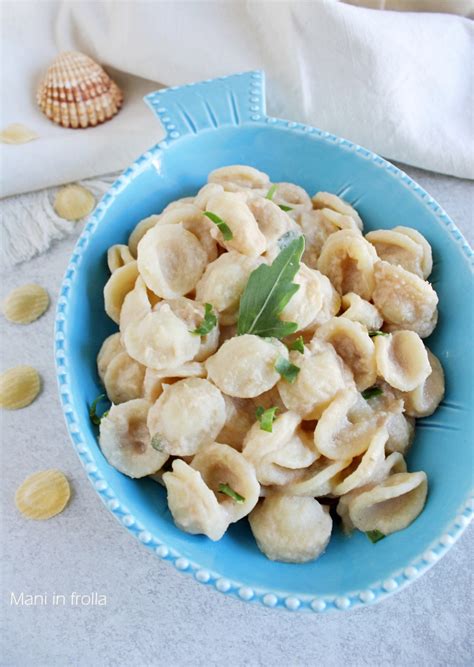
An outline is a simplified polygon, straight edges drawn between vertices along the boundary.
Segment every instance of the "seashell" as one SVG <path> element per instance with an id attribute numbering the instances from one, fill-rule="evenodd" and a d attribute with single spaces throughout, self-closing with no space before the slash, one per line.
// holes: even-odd
<path id="1" fill-rule="evenodd" d="M 48 519 L 63 511 L 69 500 L 70 496 L 70 487 L 67 478 L 59 470 L 52 469 L 35 473 L 27 477 L 17 490 L 15 496 L 15 503 L 19 511 L 27 518 L 38 520 L 43 520 Z"/>
<path id="2" fill-rule="evenodd" d="M 12 123 L 3 129 L 0 133 L 0 142 L 8 144 L 20 144 L 29 142 L 38 138 L 37 134 L 26 126 L 20 123 Z"/>
<path id="3" fill-rule="evenodd" d="M 47 291 L 42 287 L 36 284 L 26 284 L 15 289 L 8 294 L 2 305 L 2 311 L 7 320 L 19 324 L 28 324 L 39 318 L 47 309 L 49 305 L 49 297 Z"/>
<path id="4" fill-rule="evenodd" d="M 33 402 L 37 396 L 40 390 L 40 378 L 38 372 L 30 366 L 17 366 L 6 371 L 0 375 L 0 407 L 10 410 L 16 410 L 27 406 Z"/>
<path id="5" fill-rule="evenodd" d="M 45 115 L 54 122 L 67 128 L 85 128 L 91 126 L 95 126 L 108 120 L 118 113 L 123 101 L 123 96 L 122 92 L 101 67 L 86 55 L 75 51 L 70 51 L 59 54 L 50 66 L 39 86 L 37 93 L 37 101 L 38 105 Z"/>
<path id="6" fill-rule="evenodd" d="M 58 216 L 66 220 L 75 221 L 85 217 L 91 213 L 95 206 L 95 199 L 92 193 L 81 185 L 69 185 L 60 189 L 55 196 L 54 205 L 54 209 Z"/>

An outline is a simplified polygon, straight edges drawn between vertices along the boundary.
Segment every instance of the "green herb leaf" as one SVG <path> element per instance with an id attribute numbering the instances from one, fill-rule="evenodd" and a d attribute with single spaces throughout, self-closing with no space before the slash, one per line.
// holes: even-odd
<path id="1" fill-rule="evenodd" d="M 279 357 L 275 365 L 275 368 L 280 375 L 288 382 L 293 385 L 301 368 L 293 364 L 283 357 Z"/>
<path id="2" fill-rule="evenodd" d="M 163 452 L 164 450 L 164 444 L 165 444 L 162 436 L 158 433 L 157 433 L 152 437 L 151 441 L 151 445 L 156 451 Z"/>
<path id="3" fill-rule="evenodd" d="M 213 222 L 214 222 L 221 232 L 224 239 L 226 241 L 232 240 L 233 234 L 231 230 L 227 224 L 217 215 L 209 211 L 204 211 L 204 215 L 209 218 Z"/>
<path id="4" fill-rule="evenodd" d="M 278 316 L 298 289 L 299 285 L 292 281 L 299 268 L 301 256 L 304 250 L 304 236 L 299 236 L 280 252 L 271 265 L 262 264 L 251 273 L 245 289 L 241 298 L 237 330 L 237 334 L 241 335 L 246 333 L 266 337 L 284 338 L 297 330 L 298 326 L 295 322 L 284 322 Z"/>
<path id="5" fill-rule="evenodd" d="M 107 401 L 108 399 L 106 394 L 101 394 L 96 397 L 89 407 L 89 416 L 93 424 L 100 425 L 101 419 L 107 416 L 109 412 L 109 409 L 100 416 L 97 413 L 97 406 L 99 402 L 104 400 Z"/>
<path id="6" fill-rule="evenodd" d="M 268 191 L 265 197 L 265 198 L 269 200 L 273 200 L 273 198 L 277 189 L 277 184 L 273 184 Z"/>
<path id="7" fill-rule="evenodd" d="M 389 334 L 385 332 L 377 330 L 378 331 L 369 331 L 369 335 L 370 337 L 383 336 L 388 336 Z"/>
<path id="8" fill-rule="evenodd" d="M 293 209 L 294 208 L 281 204 L 278 205 L 281 210 L 285 212 L 292 211 Z"/>
<path id="9" fill-rule="evenodd" d="M 228 496 L 233 499 L 236 503 L 241 504 L 245 502 L 245 498 L 232 489 L 227 483 L 220 483 L 218 488 L 219 492 Z"/>
<path id="10" fill-rule="evenodd" d="M 256 416 L 260 423 L 260 429 L 272 433 L 272 426 L 273 422 L 276 418 L 276 413 L 279 408 L 275 406 L 269 408 L 265 410 L 262 406 L 258 406 L 256 410 Z"/>
<path id="11" fill-rule="evenodd" d="M 385 538 L 387 536 L 378 530 L 373 530 L 371 531 L 366 532 L 366 534 L 369 540 L 373 543 L 375 543 Z"/>
<path id="12" fill-rule="evenodd" d="M 293 351 L 297 351 L 303 354 L 304 352 L 304 341 L 302 336 L 299 336 L 298 338 L 291 343 L 288 347 L 289 350 Z"/>
<path id="13" fill-rule="evenodd" d="M 383 390 L 379 387 L 375 386 L 373 386 L 361 392 L 362 397 L 366 400 L 368 400 L 372 398 L 380 395 L 383 394 Z"/>
<path id="14" fill-rule="evenodd" d="M 201 323 L 195 330 L 191 331 L 192 334 L 203 336 L 207 335 L 217 324 L 217 318 L 213 311 L 212 305 L 206 302 L 205 307 L 205 312 L 204 317 Z"/>

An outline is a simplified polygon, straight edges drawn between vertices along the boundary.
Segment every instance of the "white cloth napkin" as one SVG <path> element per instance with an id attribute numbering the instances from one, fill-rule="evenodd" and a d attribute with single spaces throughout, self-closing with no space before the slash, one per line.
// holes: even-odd
<path id="1" fill-rule="evenodd" d="M 2 195 L 7 196 L 122 169 L 162 136 L 162 129 L 140 98 L 159 84 L 175 85 L 253 68 L 266 70 L 269 113 L 312 124 L 355 141 L 389 158 L 446 174 L 474 178 L 472 116 L 474 23 L 467 18 L 442 14 L 383 12 L 328 0 L 308 2 L 81 2 L 52 0 L 44 2 L 2 2 L 3 86 L 0 126 L 19 121 L 37 132 L 41 138 L 23 145 L 2 145 Z M 111 121 L 89 130 L 67 130 L 54 125 L 36 108 L 35 91 L 42 73 L 59 50 L 79 49 L 103 64 L 125 91 L 125 108 Z"/>

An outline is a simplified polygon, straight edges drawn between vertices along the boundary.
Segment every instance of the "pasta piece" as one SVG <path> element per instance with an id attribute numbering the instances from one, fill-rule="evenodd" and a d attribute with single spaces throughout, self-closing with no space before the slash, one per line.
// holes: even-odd
<path id="1" fill-rule="evenodd" d="M 223 393 L 238 398 L 253 398 L 272 388 L 278 382 L 280 375 L 274 367 L 280 357 L 288 360 L 288 350 L 278 339 L 266 339 L 250 334 L 245 334 L 231 339 L 225 342 L 214 355 L 207 359 L 205 363 L 209 378 L 216 384 Z"/>
<path id="2" fill-rule="evenodd" d="M 112 405 L 107 415 L 101 418 L 99 442 L 102 452 L 110 465 L 131 478 L 140 478 L 158 471 L 164 464 L 168 458 L 168 454 L 158 451 L 152 447 L 150 434 L 147 427 L 147 416 L 150 405 L 146 400 L 140 398 L 116 405 Z"/>
<path id="3" fill-rule="evenodd" d="M 223 395 L 225 401 L 226 413 L 226 420 L 223 427 L 217 437 L 217 441 L 225 443 L 237 450 L 242 452 L 244 438 L 251 427 L 255 422 L 256 417 L 255 413 L 256 407 L 253 399 L 238 399 Z"/>
<path id="4" fill-rule="evenodd" d="M 177 456 L 186 456 L 195 454 L 200 448 L 214 441 L 226 422 L 226 409 L 224 399 L 219 390 L 207 380 L 198 378 L 186 378 L 170 386 L 165 386 L 163 392 L 148 413 L 148 428 L 152 436 L 157 439 L 161 451 Z"/>
<path id="5" fill-rule="evenodd" d="M 193 459 L 191 466 L 200 473 L 205 483 L 215 494 L 221 507 L 225 509 L 230 523 L 236 522 L 249 514 L 258 502 L 260 489 L 253 467 L 240 453 L 226 444 L 212 443 L 200 449 Z M 223 484 L 244 499 L 239 502 L 222 491 Z"/>
<path id="6" fill-rule="evenodd" d="M 331 308 L 332 302 L 333 289 L 328 300 L 327 286 L 322 283 L 328 279 L 317 271 L 308 268 L 302 263 L 293 281 L 299 285 L 299 289 L 293 296 L 283 310 L 280 316 L 282 320 L 290 322 L 296 322 L 298 326 L 297 332 L 312 328 L 317 320 L 324 318 L 323 312 L 325 307 Z"/>
<path id="7" fill-rule="evenodd" d="M 301 230 L 288 214 L 279 208 L 279 206 L 272 201 L 264 197 L 254 197 L 248 203 L 249 208 L 256 220 L 259 228 L 265 237 L 267 249 L 277 244 L 278 240 L 284 235 L 291 232 L 301 235 Z"/>
<path id="8" fill-rule="evenodd" d="M 182 224 L 183 228 L 193 234 L 199 241 L 206 253 L 208 262 L 213 262 L 217 257 L 217 244 L 211 234 L 213 228 L 213 224 L 208 218 L 204 216 L 202 210 L 193 204 L 188 204 L 184 205 L 178 205 L 172 208 L 165 209 L 156 224 L 159 225 Z"/>
<path id="9" fill-rule="evenodd" d="M 377 261 L 377 255 L 373 246 L 364 239 L 358 231 L 343 229 L 330 235 L 324 244 L 318 262 L 317 268 L 330 279 L 336 290 L 341 294 L 353 291 L 366 300 L 371 300 L 374 284 L 374 266 Z"/>
<path id="10" fill-rule="evenodd" d="M 387 424 L 387 428 L 389 435 L 385 448 L 387 453 L 400 453 L 405 457 L 414 439 L 415 431 L 415 426 L 414 419 L 408 418 L 404 415 L 400 413 L 395 413 L 390 416 Z"/>
<path id="11" fill-rule="evenodd" d="M 154 214 L 140 221 L 136 226 L 132 232 L 128 240 L 128 244 L 130 252 L 135 259 L 138 251 L 138 245 L 141 240 L 148 231 L 154 227 L 160 218 L 160 215 Z"/>
<path id="12" fill-rule="evenodd" d="M 135 322 L 142 319 L 151 312 L 152 308 L 148 291 L 142 277 L 139 275 L 132 290 L 126 295 L 121 308 L 119 322 L 120 332 L 123 334 L 125 330 L 130 323 Z"/>
<path id="13" fill-rule="evenodd" d="M 326 218 L 322 211 L 310 210 L 312 211 L 303 211 L 298 220 L 305 237 L 305 249 L 302 258 L 303 262 L 311 268 L 317 269 L 318 265 L 318 260 L 323 246 L 330 235 L 338 231 L 338 227 L 332 222 Z"/>
<path id="14" fill-rule="evenodd" d="M 70 221 L 76 221 L 89 215 L 93 210 L 95 206 L 95 200 L 94 196 L 89 190 L 82 186 L 73 184 L 75 185 L 68 185 L 60 189 L 56 194 L 53 206 L 56 214 L 60 217 Z"/>
<path id="15" fill-rule="evenodd" d="M 28 324 L 36 320 L 43 315 L 48 308 L 49 304 L 49 296 L 47 291 L 39 285 L 33 283 L 21 286 L 11 291 L 7 296 L 2 305 L 2 312 L 8 321 L 18 324 Z"/>
<path id="16" fill-rule="evenodd" d="M 354 526 L 358 529 L 365 532 L 377 530 L 386 535 L 405 528 L 417 518 L 424 506 L 428 489 L 426 473 L 422 472 L 400 473 L 391 475 L 387 479 L 371 489 L 359 495 L 349 503 L 349 516 Z"/>
<path id="17" fill-rule="evenodd" d="M 384 230 L 380 229 L 367 233 L 366 238 L 375 248 L 379 258 L 391 264 L 400 266 L 423 279 L 422 263 L 424 258 L 422 246 L 405 234 L 400 233 L 394 230 Z"/>
<path id="18" fill-rule="evenodd" d="M 248 206 L 238 194 L 230 192 L 225 192 L 212 196 L 208 202 L 208 210 L 223 220 L 230 230 L 232 238 L 225 240 L 219 228 L 215 224 L 211 232 L 212 236 L 224 247 L 228 250 L 234 250 L 250 257 L 256 257 L 262 254 L 266 248 L 266 240 Z"/>
<path id="19" fill-rule="evenodd" d="M 173 201 L 168 204 L 162 211 L 160 216 L 174 209 L 191 204 L 194 204 L 195 199 L 192 195 L 187 197 L 183 197 Z"/>
<path id="20" fill-rule="evenodd" d="M 166 301 L 175 315 L 185 322 L 190 332 L 194 331 L 198 327 L 202 324 L 205 313 L 205 308 L 203 304 L 184 297 L 179 298 Z M 217 350 L 219 343 L 219 326 L 217 323 L 210 332 L 206 335 L 201 336 L 195 335 L 200 341 L 200 348 L 192 360 L 200 362 L 205 360 Z"/>
<path id="21" fill-rule="evenodd" d="M 427 349 L 429 363 L 431 371 L 428 377 L 421 384 L 411 391 L 401 393 L 405 406 L 406 414 L 410 416 L 419 418 L 430 416 L 437 408 L 444 396 L 445 389 L 444 372 L 441 364 L 439 360 L 431 351 Z"/>
<path id="22" fill-rule="evenodd" d="M 146 369 L 144 378 L 143 389 L 143 397 L 153 404 L 163 392 L 165 385 L 169 385 L 183 378 L 194 377 L 205 378 L 206 374 L 204 364 L 197 362 L 191 361 L 176 367 L 167 369 L 166 368 L 159 371 L 149 368 Z"/>
<path id="23" fill-rule="evenodd" d="M 7 370 L 0 374 L 0 407 L 9 410 L 15 410 L 23 408 L 29 405 L 35 400 L 39 393 L 41 388 L 40 377 L 37 371 L 30 366 L 22 365 Z"/>
<path id="24" fill-rule="evenodd" d="M 331 344 L 353 374 L 357 388 L 361 391 L 373 385 L 377 376 L 377 368 L 375 358 L 375 349 L 373 341 L 369 336 L 365 327 L 359 323 L 343 317 L 335 317 L 320 326 L 315 333 L 315 338 Z"/>
<path id="25" fill-rule="evenodd" d="M 314 433 L 314 440 L 317 450 L 326 457 L 334 460 L 345 459 L 350 459 L 365 452 L 368 448 L 375 433 L 386 420 L 386 416 L 373 411 L 355 388 L 347 388 L 340 391 L 323 413 L 316 426 Z"/>
<path id="26" fill-rule="evenodd" d="M 254 190 L 267 192 L 270 185 L 270 181 L 268 175 L 252 167 L 245 165 L 233 165 L 219 168 L 211 172 L 208 177 L 208 182 L 220 184 L 227 191 L 232 192 L 236 192 L 249 189 Z"/>
<path id="27" fill-rule="evenodd" d="M 388 438 L 388 432 L 383 422 L 374 433 L 367 449 L 360 460 L 355 459 L 350 466 L 346 469 L 349 474 L 333 488 L 333 495 L 338 496 L 343 495 L 355 489 L 371 482 L 379 473 L 385 460 L 385 444 Z"/>
<path id="28" fill-rule="evenodd" d="M 313 207 L 316 209 L 323 209 L 328 208 L 341 214 L 353 218 L 361 232 L 363 229 L 363 224 L 359 215 L 355 209 L 341 198 L 334 194 L 326 192 L 317 192 L 312 199 Z"/>
<path id="29" fill-rule="evenodd" d="M 208 200 L 214 195 L 224 192 L 223 186 L 217 183 L 206 183 L 198 192 L 194 200 L 194 205 L 203 211 L 207 210 Z"/>
<path id="30" fill-rule="evenodd" d="M 21 123 L 12 123 L 0 131 L 0 142 L 7 144 L 22 144 L 39 138 L 38 134 Z"/>
<path id="31" fill-rule="evenodd" d="M 399 266 L 395 266 L 383 261 L 378 261 L 375 266 L 374 272 L 375 286 L 373 293 L 373 302 L 386 322 L 390 324 L 392 330 L 403 329 L 415 331 L 422 338 L 429 336 L 435 328 L 438 316 L 437 311 L 438 297 L 430 284 Z"/>
<path id="32" fill-rule="evenodd" d="M 68 480 L 63 473 L 55 469 L 44 470 L 28 476 L 18 488 L 15 494 L 15 503 L 19 511 L 27 518 L 37 520 L 46 520 L 62 512 L 66 506 L 70 498 L 70 488 Z"/>
<path id="33" fill-rule="evenodd" d="M 250 526 L 259 548 L 269 559 L 289 563 L 301 563 L 315 560 L 323 553 L 330 539 L 332 528 L 332 521 L 327 508 L 323 506 L 316 500 L 311 498 L 272 494 L 265 498 L 253 511 L 249 517 Z"/>
<path id="34" fill-rule="evenodd" d="M 424 382 L 431 372 L 427 351 L 420 337 L 414 331 L 398 331 L 386 336 L 378 336 L 374 338 L 375 348 L 375 355 L 378 373 L 383 377 L 388 384 L 402 391 L 411 391 Z"/>
<path id="35" fill-rule="evenodd" d="M 304 431 L 301 427 L 301 417 L 293 412 L 286 412 L 276 418 L 272 426 L 272 432 L 261 430 L 259 421 L 254 424 L 245 437 L 242 452 L 245 457 L 255 468 L 258 481 L 264 485 L 286 485 L 298 477 L 296 471 L 309 466 L 319 457 L 318 453 L 312 442 L 311 434 Z"/>
<path id="36" fill-rule="evenodd" d="M 288 215 L 292 217 L 297 216 L 303 212 L 312 210 L 312 203 L 310 197 L 304 189 L 296 184 L 284 182 L 276 183 L 276 189 L 272 199 L 275 203 L 289 208 Z"/>
<path id="37" fill-rule="evenodd" d="M 366 327 L 368 331 L 376 331 L 380 330 L 383 324 L 383 319 L 375 306 L 362 298 L 354 292 L 346 293 L 342 298 L 342 307 L 345 309 L 341 316 L 361 324 Z"/>
<path id="38" fill-rule="evenodd" d="M 113 273 L 117 269 L 134 260 L 134 258 L 132 255 L 128 246 L 123 244 L 115 244 L 108 249 L 107 256 L 107 261 L 108 267 L 111 273 Z"/>
<path id="39" fill-rule="evenodd" d="M 335 487 L 341 479 L 341 472 L 347 468 L 351 463 L 351 459 L 341 459 L 336 461 L 328 459 L 324 457 L 319 457 L 316 462 L 304 470 L 300 476 L 295 480 L 286 485 L 282 491 L 286 494 L 296 496 L 318 497 L 332 495 Z"/>
<path id="40" fill-rule="evenodd" d="M 280 395 L 276 386 L 273 387 L 273 388 L 267 391 L 252 399 L 251 400 L 254 406 L 253 415 L 255 419 L 255 411 L 258 407 L 262 407 L 266 409 L 273 407 L 277 407 L 280 414 L 286 411 L 286 409 L 281 399 Z"/>
<path id="41" fill-rule="evenodd" d="M 98 373 L 102 383 L 104 383 L 104 379 L 107 368 L 110 363 L 115 356 L 124 350 L 119 333 L 115 333 L 105 339 L 101 347 L 97 357 L 97 363 Z"/>
<path id="42" fill-rule="evenodd" d="M 201 344 L 200 337 L 192 334 L 183 320 L 174 314 L 169 304 L 163 301 L 156 306 L 155 310 L 147 315 L 142 320 L 135 321 L 128 325 L 123 335 L 123 343 L 128 353 L 131 357 L 145 366 L 158 370 L 167 369 L 180 366 L 186 362 L 191 361 L 198 354 Z"/>
<path id="43" fill-rule="evenodd" d="M 421 263 L 422 273 L 421 277 L 426 280 L 431 273 L 433 264 L 431 247 L 430 245 L 423 235 L 413 228 L 401 226 L 398 226 L 393 229 L 394 232 L 398 232 L 407 236 L 421 246 L 423 254 L 422 262 Z"/>
<path id="44" fill-rule="evenodd" d="M 233 324 L 237 321 L 240 299 L 250 275 L 263 261 L 259 258 L 251 258 L 232 250 L 223 254 L 216 260 L 208 265 L 202 277 L 196 285 L 196 299 L 204 303 L 211 303 L 219 314 L 221 323 L 227 325 Z"/>
<path id="45" fill-rule="evenodd" d="M 115 323 L 119 324 L 120 318 L 120 312 L 126 295 L 133 289 L 138 277 L 138 271 L 137 262 L 133 261 L 114 271 L 107 282 L 104 288 L 104 294 L 105 310 L 108 315 Z"/>
<path id="46" fill-rule="evenodd" d="M 336 353 L 333 347 L 320 341 L 312 342 L 311 350 L 306 347 L 303 355 L 296 351 L 289 354 L 290 362 L 298 366 L 300 370 L 293 385 L 283 379 L 279 381 L 277 386 L 282 400 L 287 409 L 296 412 L 301 415 L 304 420 L 318 419 L 337 392 L 352 382 L 350 371 L 344 368 L 343 363 Z"/>
<path id="47" fill-rule="evenodd" d="M 112 403 L 117 404 L 143 397 L 143 387 L 145 372 L 146 368 L 134 360 L 124 351 L 114 356 L 108 365 L 104 377 L 104 385 L 108 396 Z"/>
<path id="48" fill-rule="evenodd" d="M 195 235 L 188 231 L 180 224 L 158 224 L 148 231 L 138 244 L 138 268 L 148 288 L 161 298 L 175 298 L 191 292 L 195 287 L 205 269 L 207 262 L 207 253 Z"/>
<path id="49" fill-rule="evenodd" d="M 166 487 L 168 506 L 177 527 L 190 534 L 203 534 L 215 541 L 221 540 L 229 524 L 229 517 L 224 507 L 220 505 L 213 491 L 207 487 L 200 473 L 182 460 L 178 459 L 172 463 L 172 472 L 166 472 L 163 476 L 163 481 Z"/>

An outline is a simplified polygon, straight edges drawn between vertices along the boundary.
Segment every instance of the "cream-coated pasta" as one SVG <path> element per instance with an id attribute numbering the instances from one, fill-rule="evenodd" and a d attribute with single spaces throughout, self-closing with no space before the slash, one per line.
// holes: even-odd
<path id="1" fill-rule="evenodd" d="M 314 209 L 323 209 L 327 208 L 335 211 L 340 214 L 353 218 L 359 230 L 362 231 L 363 227 L 363 223 L 357 211 L 349 204 L 335 194 L 326 192 L 318 192 L 313 196 L 312 201 Z"/>
<path id="2" fill-rule="evenodd" d="M 431 372 L 427 351 L 420 337 L 414 331 L 398 331 L 386 336 L 376 336 L 375 341 L 375 355 L 378 374 L 382 376 L 388 384 L 402 391 L 409 391 L 414 389 L 425 381 Z"/>
<path id="3" fill-rule="evenodd" d="M 237 192 L 243 190 L 255 190 L 261 192 L 266 192 L 270 185 L 269 176 L 265 173 L 247 165 L 232 165 L 216 169 L 209 174 L 207 182 L 221 185 L 226 191 L 233 192 Z"/>
<path id="4" fill-rule="evenodd" d="M 437 408 L 444 396 L 445 389 L 444 372 L 441 364 L 439 360 L 431 351 L 427 349 L 429 363 L 430 365 L 430 373 L 426 379 L 419 385 L 410 391 L 401 393 L 404 402 L 407 415 L 418 418 L 430 416 Z"/>
<path id="5" fill-rule="evenodd" d="M 145 367 L 133 359 L 124 351 L 114 356 L 108 365 L 105 373 L 103 382 L 109 399 L 115 404 L 121 403 L 142 397 L 144 392 L 143 383 L 144 385 Z"/>
<path id="6" fill-rule="evenodd" d="M 383 319 L 375 306 L 369 302 L 363 299 L 357 294 L 353 292 L 349 292 L 342 297 L 341 303 L 344 310 L 341 314 L 341 316 L 360 323 L 367 328 L 368 331 L 379 331 L 383 324 Z"/>
<path id="7" fill-rule="evenodd" d="M 433 263 L 431 246 L 423 235 L 413 228 L 402 226 L 397 226 L 392 230 L 405 235 L 421 246 L 423 254 L 421 265 L 422 273 L 422 277 L 426 280 L 432 271 Z"/>
<path id="8" fill-rule="evenodd" d="M 290 232 L 297 234 L 301 234 L 301 230 L 294 220 L 273 201 L 263 197 L 253 197 L 248 202 L 248 206 L 256 221 L 260 230 L 265 237 L 267 249 L 274 246 L 282 236 Z"/>
<path id="9" fill-rule="evenodd" d="M 190 203 L 177 206 L 162 213 L 156 224 L 159 225 L 180 224 L 184 229 L 195 235 L 207 255 L 207 261 L 212 263 L 217 257 L 217 245 L 215 240 L 210 233 L 213 228 L 213 224 L 208 218 L 203 215 L 203 211 L 195 205 Z"/>
<path id="10" fill-rule="evenodd" d="M 424 256 L 423 247 L 405 234 L 392 230 L 377 230 L 367 233 L 366 238 L 375 248 L 379 258 L 391 264 L 398 265 L 422 278 L 424 277 L 422 267 Z"/>
<path id="11" fill-rule="evenodd" d="M 114 271 L 107 282 L 104 288 L 104 298 L 105 310 L 108 315 L 115 323 L 119 323 L 122 305 L 127 294 L 132 290 L 139 275 L 138 271 L 137 262 L 133 261 L 128 263 Z"/>
<path id="12" fill-rule="evenodd" d="M 317 497 L 330 496 L 334 495 L 334 488 L 342 478 L 342 473 L 351 463 L 351 458 L 347 459 L 331 460 L 321 455 L 311 466 L 300 472 L 302 473 L 293 481 L 283 487 L 281 491 L 289 495 L 298 496 Z"/>
<path id="13" fill-rule="evenodd" d="M 126 264 L 135 260 L 132 255 L 128 246 L 123 244 L 115 244 L 108 249 L 107 256 L 107 261 L 110 272 L 113 273 L 116 269 L 120 268 Z"/>
<path id="14" fill-rule="evenodd" d="M 216 215 L 226 224 L 230 231 L 231 237 L 226 240 L 218 227 L 214 225 L 211 233 L 221 246 L 229 250 L 233 250 L 250 257 L 256 257 L 262 254 L 267 246 L 266 238 L 260 230 L 256 220 L 249 207 L 238 193 L 224 192 L 213 196 L 208 200 L 208 211 Z"/>
<path id="15" fill-rule="evenodd" d="M 138 245 L 140 241 L 147 232 L 154 227 L 160 218 L 160 215 L 154 214 L 140 221 L 136 226 L 130 235 L 128 241 L 128 245 L 130 252 L 135 259 L 137 258 Z"/>
<path id="16" fill-rule="evenodd" d="M 115 333 L 105 339 L 99 351 L 97 358 L 97 367 L 99 376 L 103 384 L 106 371 L 109 364 L 115 356 L 124 350 L 119 333 Z"/>

